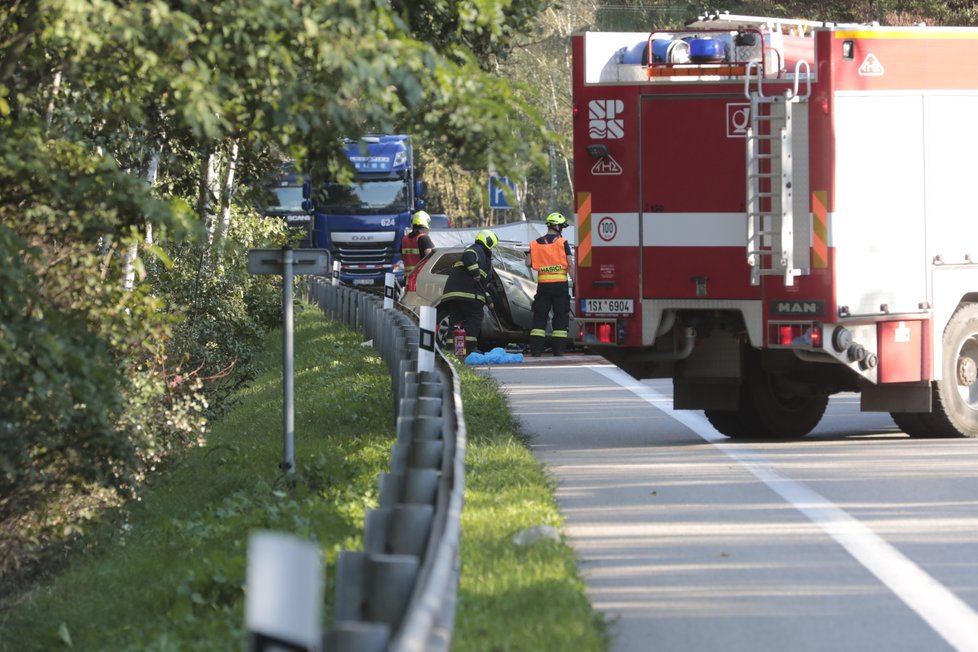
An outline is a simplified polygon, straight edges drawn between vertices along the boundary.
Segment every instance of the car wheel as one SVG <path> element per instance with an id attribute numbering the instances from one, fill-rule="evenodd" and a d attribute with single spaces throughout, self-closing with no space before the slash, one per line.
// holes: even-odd
<path id="1" fill-rule="evenodd" d="M 454 344 L 451 334 L 453 325 L 450 318 L 450 314 L 448 310 L 442 308 L 438 308 L 436 314 L 436 318 L 435 339 L 438 346 L 442 348 L 453 348 Z"/>

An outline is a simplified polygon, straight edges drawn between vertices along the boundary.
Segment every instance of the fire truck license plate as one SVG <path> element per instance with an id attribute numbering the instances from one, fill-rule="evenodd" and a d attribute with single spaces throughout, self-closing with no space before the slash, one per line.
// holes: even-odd
<path id="1" fill-rule="evenodd" d="M 583 307 L 582 312 L 589 314 L 632 314 L 634 310 L 632 299 L 582 299 Z"/>

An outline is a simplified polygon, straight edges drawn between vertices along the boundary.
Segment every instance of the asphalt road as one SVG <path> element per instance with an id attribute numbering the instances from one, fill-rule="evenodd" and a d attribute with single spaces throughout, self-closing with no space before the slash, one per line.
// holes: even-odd
<path id="1" fill-rule="evenodd" d="M 545 358 L 484 369 L 501 384 L 537 455 L 557 480 L 557 499 L 593 605 L 612 622 L 613 652 L 678 651 L 905 651 L 978 650 L 978 439 L 913 440 L 900 432 L 886 413 L 860 413 L 857 395 L 834 396 L 819 428 L 805 439 L 792 442 L 735 443 L 716 433 L 700 412 L 672 411 L 670 381 L 637 381 L 595 357 L 573 356 L 562 359 Z"/>

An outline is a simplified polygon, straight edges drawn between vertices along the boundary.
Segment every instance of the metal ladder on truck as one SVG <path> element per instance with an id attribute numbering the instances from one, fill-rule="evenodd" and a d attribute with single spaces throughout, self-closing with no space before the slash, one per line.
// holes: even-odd
<path id="1" fill-rule="evenodd" d="M 792 122 L 794 106 L 807 100 L 811 93 L 808 62 L 800 60 L 795 70 L 794 87 L 779 95 L 765 95 L 763 85 L 764 71 L 758 62 L 750 62 L 746 72 L 744 94 L 750 101 L 750 124 L 746 139 L 747 195 L 746 206 L 747 228 L 747 261 L 751 268 L 751 285 L 759 285 L 763 276 L 783 276 L 785 286 L 793 286 L 795 277 L 803 272 L 796 264 L 795 221 L 793 197 L 792 159 L 793 139 Z M 804 96 L 799 94 L 799 83 L 803 67 L 807 86 Z M 756 73 L 756 84 L 752 89 L 751 82 Z"/>

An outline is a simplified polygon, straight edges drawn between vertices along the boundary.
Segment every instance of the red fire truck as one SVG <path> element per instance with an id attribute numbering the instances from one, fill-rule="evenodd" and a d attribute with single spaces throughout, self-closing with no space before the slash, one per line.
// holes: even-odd
<path id="1" fill-rule="evenodd" d="M 817 425 L 833 392 L 860 392 L 862 411 L 889 411 L 900 428 L 916 437 L 978 436 L 978 29 L 939 27 L 886 27 L 714 14 L 677 31 L 578 33 L 572 37 L 575 182 L 578 228 L 577 339 L 636 378 L 673 378 L 675 409 L 701 409 L 719 431 L 732 438 L 802 437 Z"/>

